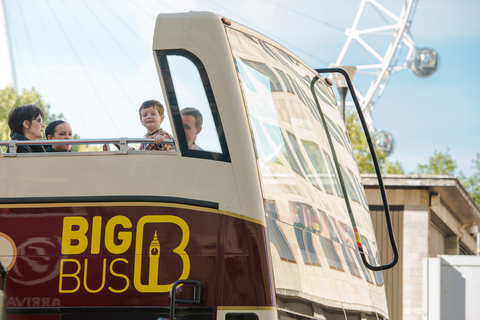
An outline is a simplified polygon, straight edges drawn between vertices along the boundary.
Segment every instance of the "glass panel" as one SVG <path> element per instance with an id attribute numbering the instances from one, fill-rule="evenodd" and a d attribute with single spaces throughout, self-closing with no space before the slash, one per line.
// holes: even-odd
<path id="1" fill-rule="evenodd" d="M 342 191 L 338 176 L 336 171 L 334 167 L 333 166 L 332 161 L 329 155 L 324 151 L 323 151 L 326 161 L 330 174 L 331 172 L 330 176 L 332 179 L 335 189 L 337 193 L 340 197 L 343 197 L 343 191 Z"/>
<path id="2" fill-rule="evenodd" d="M 271 220 L 272 226 L 276 236 L 277 236 L 278 244 L 280 245 L 284 252 L 285 258 L 288 262 L 289 261 L 295 262 L 295 259 L 286 238 L 285 237 L 277 224 L 277 221 L 273 220 Z"/>
<path id="3" fill-rule="evenodd" d="M 310 263 L 316 265 L 320 265 L 320 263 L 315 252 L 312 240 L 312 233 L 308 231 L 305 231 L 305 235 L 308 253 L 309 259 L 310 259 Z"/>
<path id="4" fill-rule="evenodd" d="M 360 275 L 356 264 L 354 260 L 351 252 L 350 249 L 342 245 L 342 251 L 348 268 L 351 274 L 356 275 L 354 276 L 360 277 Z"/>
<path id="5" fill-rule="evenodd" d="M 362 244 L 365 250 L 365 252 L 368 262 L 373 266 L 379 266 L 380 259 L 379 258 L 378 251 L 376 258 L 374 258 L 370 245 L 367 239 L 363 236 L 361 236 Z M 383 276 L 382 271 L 373 271 L 374 276 L 375 280 L 375 283 L 379 286 L 383 285 Z M 378 258 L 378 263 L 377 261 Z"/>
<path id="6" fill-rule="evenodd" d="M 226 320 L 258 320 L 259 318 L 257 314 L 253 313 L 227 313 L 226 316 Z"/>
<path id="7" fill-rule="evenodd" d="M 275 67 L 276 72 L 280 75 L 285 85 L 287 92 L 294 93 L 292 86 L 290 82 L 286 76 L 284 72 L 276 68 Z"/>
<path id="8" fill-rule="evenodd" d="M 289 132 L 287 130 L 287 134 L 295 152 L 301 164 L 303 169 L 306 173 L 309 180 L 316 188 L 320 189 L 320 187 L 306 162 L 304 157 L 301 151 L 295 136 Z"/>
<path id="9" fill-rule="evenodd" d="M 304 262 L 308 264 L 310 264 L 310 260 L 307 252 L 305 243 L 303 235 L 304 231 L 304 230 L 296 226 L 294 228 L 295 234 L 299 248 L 301 252 L 303 259 Z"/>
<path id="10" fill-rule="evenodd" d="M 303 176 L 303 174 L 296 160 L 287 144 L 286 144 L 280 128 L 276 120 L 276 111 L 273 105 L 273 101 L 270 95 L 266 96 L 263 91 L 267 90 L 270 91 L 270 78 L 263 73 L 258 71 L 249 65 L 246 64 L 242 61 L 238 61 L 238 67 L 239 71 L 245 81 L 246 88 L 250 89 L 249 99 L 249 106 L 255 106 L 251 118 L 257 150 L 258 156 L 267 161 L 283 164 L 278 155 L 282 154 L 293 170 Z"/>
<path id="11" fill-rule="evenodd" d="M 282 91 L 282 88 L 278 79 L 274 73 L 263 63 L 252 61 L 250 61 L 242 59 L 242 62 L 261 73 L 268 77 L 270 81 L 270 89 L 272 92 L 277 91 Z"/>
<path id="12" fill-rule="evenodd" d="M 291 214 L 294 222 L 296 238 L 305 263 L 317 265 L 321 265 L 315 252 L 312 240 L 312 233 L 318 234 L 320 231 L 319 219 L 313 209 L 309 206 L 301 203 L 289 202 Z"/>
<path id="13" fill-rule="evenodd" d="M 354 184 L 354 186 L 361 202 L 365 209 L 368 210 L 368 206 L 365 194 L 363 191 L 364 190 L 362 186 L 360 184 L 358 180 L 350 169 L 348 169 L 348 171 L 352 180 Z"/>
<path id="14" fill-rule="evenodd" d="M 264 206 L 268 217 L 267 222 L 267 226 L 269 234 L 269 238 L 270 242 L 274 244 L 281 258 L 285 260 L 294 262 L 295 260 L 289 245 L 283 233 L 277 224 L 277 221 L 274 219 L 278 219 L 278 215 L 275 203 L 272 201 L 264 201 Z"/>
<path id="15" fill-rule="evenodd" d="M 330 220 L 328 215 L 324 212 L 318 209 L 324 226 L 327 226 L 328 230 L 328 235 L 331 239 L 328 239 L 321 237 L 322 245 L 324 251 L 330 253 L 325 255 L 327 255 L 327 259 L 330 258 L 332 262 L 329 262 L 329 265 L 334 268 L 340 270 L 344 270 L 334 245 L 333 241 L 339 241 L 334 228 Z"/>
<path id="16" fill-rule="evenodd" d="M 196 146 L 198 150 L 203 150 L 218 153 L 222 153 L 217 131 L 205 90 L 198 70 L 194 63 L 189 59 L 183 56 L 169 55 L 167 59 L 169 65 L 174 88 L 179 109 L 182 110 L 188 107 L 197 109 L 201 116 L 197 117 L 191 115 L 187 117 L 185 121 L 193 120 L 194 127 L 191 133 L 186 131 L 187 141 L 195 138 L 192 148 Z"/>
<path id="17" fill-rule="evenodd" d="M 359 202 L 359 199 L 357 195 L 354 187 L 352 182 L 350 178 L 342 167 L 340 167 L 342 174 L 343 175 L 345 184 L 346 184 L 347 192 L 351 200 L 352 199 L 354 201 Z"/>
<path id="18" fill-rule="evenodd" d="M 317 144 L 311 141 L 302 140 L 302 144 L 318 176 L 322 182 L 323 186 L 325 190 L 328 194 L 333 194 L 331 183 L 328 177 L 329 175 L 323 159 L 319 148 Z"/>
<path id="19" fill-rule="evenodd" d="M 347 236 L 347 245 L 351 247 L 357 260 L 357 262 L 361 269 L 366 281 L 372 283 L 373 283 L 373 281 L 371 277 L 370 270 L 367 269 L 363 263 L 363 262 L 359 253 L 356 249 L 356 242 L 355 237 L 353 231 L 350 227 L 345 225 L 345 229 Z"/>
<path id="20" fill-rule="evenodd" d="M 344 142 L 342 141 L 341 134 L 339 131 L 337 126 L 333 122 L 330 118 L 326 117 L 327 125 L 332 136 L 343 146 L 344 146 Z"/>

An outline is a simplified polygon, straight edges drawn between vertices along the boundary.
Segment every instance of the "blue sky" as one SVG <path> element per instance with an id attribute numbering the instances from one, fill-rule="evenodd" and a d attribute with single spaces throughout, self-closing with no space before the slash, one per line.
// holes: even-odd
<path id="1" fill-rule="evenodd" d="M 3 0 L 6 8 L 18 88 L 35 87 L 50 104 L 54 113 L 63 113 L 74 129 L 82 138 L 127 137 L 143 136 L 144 130 L 138 119 L 138 106 L 145 100 L 154 98 L 163 100 L 151 50 L 156 13 L 201 10 L 212 11 L 253 28 L 278 41 L 314 68 L 323 68 L 336 61 L 346 39 L 344 30 L 351 27 L 361 0 L 330 1 L 324 0 L 249 0 L 241 1 L 195 0 L 162 1 L 148 0 Z M 414 170 L 418 163 L 426 163 L 435 150 L 444 152 L 448 149 L 462 171 L 467 175 L 472 173 L 471 161 L 480 150 L 480 109 L 475 93 L 479 82 L 476 70 L 480 70 L 480 23 L 478 18 L 480 0 L 418 0 L 412 25 L 410 30 L 417 47 L 428 47 L 436 50 L 440 57 L 440 67 L 432 77 L 419 78 L 407 70 L 393 74 L 372 113 L 376 127 L 392 133 L 396 142 L 396 148 L 390 159 L 400 161 L 408 173 Z M 378 0 L 394 13 L 399 14 L 404 0 Z"/>

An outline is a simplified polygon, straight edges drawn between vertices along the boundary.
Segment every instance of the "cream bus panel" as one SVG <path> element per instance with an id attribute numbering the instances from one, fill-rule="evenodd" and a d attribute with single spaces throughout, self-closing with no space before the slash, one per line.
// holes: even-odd
<path id="1" fill-rule="evenodd" d="M 148 196 L 179 197 L 187 199 L 199 199 L 219 203 L 226 209 L 235 213 L 241 214 L 234 178 L 230 164 L 198 159 L 179 159 L 174 152 L 168 155 L 163 152 L 150 151 L 139 155 L 129 154 L 125 155 L 97 154 L 84 155 L 55 156 L 51 154 L 29 156 L 25 155 L 9 158 L 0 158 L 0 164 L 4 177 L 1 184 L 4 198 L 76 197 L 99 196 Z M 213 176 L 217 177 L 215 186 L 201 187 Z M 189 177 L 189 183 L 177 183 L 185 177 Z M 197 174 L 199 169 L 203 171 L 201 175 Z"/>

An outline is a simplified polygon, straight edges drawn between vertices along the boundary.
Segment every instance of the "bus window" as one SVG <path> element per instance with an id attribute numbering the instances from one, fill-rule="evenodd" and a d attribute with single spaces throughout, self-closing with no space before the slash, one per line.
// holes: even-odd
<path id="1" fill-rule="evenodd" d="M 223 133 L 223 131 L 213 93 L 204 67 L 199 59 L 191 53 L 181 50 L 157 51 L 159 62 L 167 93 L 168 101 L 174 121 L 177 136 L 176 139 L 183 156 L 206 158 L 229 161 L 228 151 Z"/>
<path id="2" fill-rule="evenodd" d="M 253 313 L 228 313 L 227 312 L 225 320 L 258 320 L 259 318 L 257 314 Z"/>

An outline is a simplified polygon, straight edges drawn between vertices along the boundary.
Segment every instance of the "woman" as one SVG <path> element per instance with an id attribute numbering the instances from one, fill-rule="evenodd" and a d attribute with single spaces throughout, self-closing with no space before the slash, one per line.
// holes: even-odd
<path id="1" fill-rule="evenodd" d="M 8 116 L 8 124 L 11 131 L 10 136 L 12 140 L 24 141 L 35 140 L 42 138 L 45 125 L 43 123 L 44 114 L 41 109 L 34 105 L 20 105 L 11 110 Z M 43 145 L 17 145 L 17 153 L 45 152 Z"/>
<path id="2" fill-rule="evenodd" d="M 73 139 L 73 135 L 71 127 L 68 123 L 62 120 L 57 120 L 50 123 L 45 130 L 47 139 L 50 140 Z M 46 152 L 71 152 L 71 145 L 52 145 L 47 147 Z"/>

